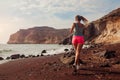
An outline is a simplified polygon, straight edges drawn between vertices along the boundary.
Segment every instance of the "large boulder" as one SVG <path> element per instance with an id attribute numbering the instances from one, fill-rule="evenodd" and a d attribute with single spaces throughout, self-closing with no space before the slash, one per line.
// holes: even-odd
<path id="1" fill-rule="evenodd" d="M 95 56 L 99 57 L 103 57 L 107 59 L 114 58 L 116 57 L 116 51 L 102 50 L 104 51 L 95 50 L 97 51 L 94 50 L 93 52 Z"/>
<path id="2" fill-rule="evenodd" d="M 71 50 L 67 52 L 60 57 L 61 62 L 65 64 L 70 64 L 70 65 L 74 63 L 75 55 L 75 53 L 73 49 L 71 49 Z"/>

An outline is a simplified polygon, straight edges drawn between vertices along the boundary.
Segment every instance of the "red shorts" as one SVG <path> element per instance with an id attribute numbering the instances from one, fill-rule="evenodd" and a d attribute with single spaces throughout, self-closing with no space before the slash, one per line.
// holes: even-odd
<path id="1" fill-rule="evenodd" d="M 84 37 L 82 36 L 73 36 L 72 40 L 72 44 L 76 44 L 81 43 L 79 44 L 84 44 Z"/>

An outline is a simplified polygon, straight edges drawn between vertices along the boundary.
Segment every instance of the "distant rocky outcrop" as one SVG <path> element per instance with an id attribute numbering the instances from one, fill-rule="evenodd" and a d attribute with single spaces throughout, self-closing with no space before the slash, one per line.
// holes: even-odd
<path id="1" fill-rule="evenodd" d="M 63 40 L 63 39 L 69 35 L 69 29 L 56 29 L 49 27 L 44 26 L 42 27 L 37 27 L 26 29 L 21 29 L 15 33 L 11 35 L 9 39 L 8 44 L 44 44 L 42 43 L 51 44 L 58 43 Z"/>

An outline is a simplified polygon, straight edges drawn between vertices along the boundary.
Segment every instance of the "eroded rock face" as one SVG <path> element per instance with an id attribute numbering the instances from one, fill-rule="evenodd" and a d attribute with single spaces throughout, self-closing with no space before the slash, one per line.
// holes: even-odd
<path id="1" fill-rule="evenodd" d="M 101 18 L 97 20 L 90 23 L 89 26 L 88 30 L 90 35 L 91 36 L 87 37 L 87 39 L 93 41 L 91 42 L 100 43 L 120 43 L 120 8 L 119 8 L 115 10 L 114 10 L 108 14 Z"/>
<path id="2" fill-rule="evenodd" d="M 56 29 L 49 27 L 43 26 L 45 27 L 37 27 L 26 29 L 22 29 L 15 33 L 10 36 L 10 40 L 9 38 L 8 44 L 30 44 L 28 43 L 33 44 L 48 43 L 46 44 L 53 43 L 58 43 L 62 40 L 69 35 L 69 29 Z"/>
<path id="3" fill-rule="evenodd" d="M 93 21 L 90 23 L 89 24 L 85 30 L 85 41 L 87 41 L 93 43 L 100 43 L 109 44 L 120 43 L 120 8 L 119 8 L 115 10 L 114 10 L 108 14 L 101 18 L 95 21 Z M 71 40 L 72 38 L 73 37 L 69 36 L 67 37 L 63 40 L 64 41 L 60 43 L 64 44 L 71 44 Z"/>

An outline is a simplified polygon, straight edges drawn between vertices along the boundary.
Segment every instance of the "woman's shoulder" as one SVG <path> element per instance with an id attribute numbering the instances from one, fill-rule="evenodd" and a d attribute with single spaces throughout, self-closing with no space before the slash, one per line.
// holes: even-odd
<path id="1" fill-rule="evenodd" d="M 78 24 L 75 22 L 73 22 L 73 24 Z"/>
<path id="2" fill-rule="evenodd" d="M 73 26 L 74 26 L 78 23 L 73 22 Z"/>
<path id="3" fill-rule="evenodd" d="M 81 27 L 85 27 L 85 25 L 81 23 L 73 22 L 73 25 L 76 26 L 77 25 Z"/>
<path id="4" fill-rule="evenodd" d="M 77 24 L 81 27 L 85 27 L 84 24 L 81 23 Z"/>

